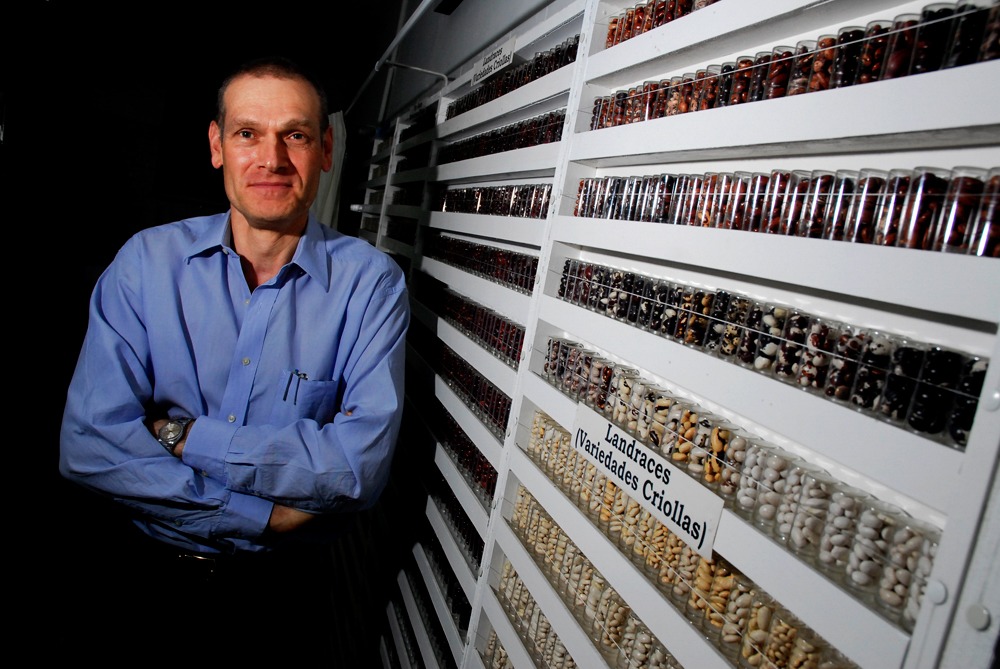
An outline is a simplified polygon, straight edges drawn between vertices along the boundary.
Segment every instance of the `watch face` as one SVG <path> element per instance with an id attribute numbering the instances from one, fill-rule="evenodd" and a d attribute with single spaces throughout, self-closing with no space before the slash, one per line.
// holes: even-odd
<path id="1" fill-rule="evenodd" d="M 174 421 L 170 421 L 161 428 L 159 435 L 161 440 L 171 442 L 178 438 L 183 431 L 183 425 Z"/>

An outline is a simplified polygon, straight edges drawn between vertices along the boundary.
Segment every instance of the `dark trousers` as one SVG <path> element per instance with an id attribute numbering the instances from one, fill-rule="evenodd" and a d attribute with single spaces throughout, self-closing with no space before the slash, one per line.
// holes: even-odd
<path id="1" fill-rule="evenodd" d="M 168 661 L 185 661 L 207 666 L 280 667 L 340 667 L 335 624 L 350 612 L 337 611 L 332 552 L 329 546 L 308 545 L 272 554 L 210 560 L 198 559 L 148 537 L 131 526 L 122 530 L 122 540 L 113 548 L 100 542 L 69 569 L 75 576 L 62 582 L 68 591 L 59 593 L 54 640 L 63 657 L 95 659 L 106 667 L 155 665 L 168 666 Z"/>

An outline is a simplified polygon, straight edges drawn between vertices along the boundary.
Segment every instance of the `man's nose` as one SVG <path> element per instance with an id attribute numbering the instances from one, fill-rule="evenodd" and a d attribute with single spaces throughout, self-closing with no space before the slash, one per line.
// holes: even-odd
<path id="1" fill-rule="evenodd" d="M 272 171 L 279 171 L 288 165 L 288 155 L 286 147 L 280 138 L 269 138 L 261 143 L 258 155 L 258 160 L 261 166 Z"/>

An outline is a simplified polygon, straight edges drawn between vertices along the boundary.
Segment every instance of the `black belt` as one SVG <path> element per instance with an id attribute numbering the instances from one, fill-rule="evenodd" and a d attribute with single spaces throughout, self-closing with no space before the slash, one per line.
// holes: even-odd
<path id="1" fill-rule="evenodd" d="M 200 581 L 212 581 L 223 576 L 222 569 L 228 570 L 227 561 L 216 557 L 178 551 L 173 559 L 176 564 L 176 568 L 182 571 L 189 579 Z"/>
<path id="2" fill-rule="evenodd" d="M 208 555 L 192 552 L 166 545 L 166 550 L 162 552 L 158 558 L 159 562 L 185 580 L 205 582 L 213 582 L 247 577 L 256 579 L 265 578 L 279 570 L 295 568 L 290 556 L 273 553 L 254 553 L 231 555 L 226 554 Z"/>
<path id="3" fill-rule="evenodd" d="M 186 580 L 210 582 L 248 578 L 256 580 L 272 577 L 287 579 L 291 569 L 296 571 L 322 568 L 322 560 L 330 561 L 329 547 L 315 544 L 302 544 L 277 548 L 271 551 L 255 552 L 241 552 L 233 554 L 207 554 L 190 551 L 143 535 L 147 553 L 152 560 Z"/>

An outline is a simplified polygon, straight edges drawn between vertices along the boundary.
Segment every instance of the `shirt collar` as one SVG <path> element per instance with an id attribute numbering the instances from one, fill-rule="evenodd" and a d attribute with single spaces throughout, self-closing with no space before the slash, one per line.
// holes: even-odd
<path id="1" fill-rule="evenodd" d="M 299 241 L 291 262 L 325 286 L 329 284 L 329 269 L 322 225 L 314 215 L 310 212 L 305 231 Z M 230 217 L 228 213 L 218 215 L 220 226 L 208 226 L 191 243 L 186 256 L 187 260 L 216 249 L 229 253 L 233 253 Z"/>
<path id="2" fill-rule="evenodd" d="M 326 247 L 323 226 L 314 215 L 310 213 L 305 231 L 299 242 L 291 262 L 297 264 L 301 269 L 323 285 L 329 285 L 330 271 L 328 263 L 329 258 Z"/>

